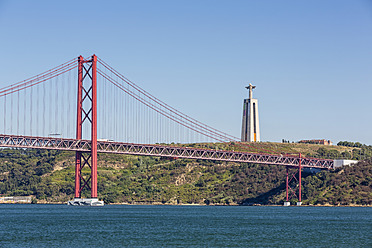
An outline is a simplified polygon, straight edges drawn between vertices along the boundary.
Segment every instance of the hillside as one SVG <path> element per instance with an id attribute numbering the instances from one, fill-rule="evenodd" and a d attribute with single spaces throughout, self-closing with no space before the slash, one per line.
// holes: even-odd
<path id="1" fill-rule="evenodd" d="M 169 204 L 282 204 L 285 197 L 285 167 L 277 166 L 215 162 L 179 159 L 163 159 L 155 157 L 140 157 L 124 155 L 99 154 L 98 183 L 99 198 L 108 203 Z M 32 195 L 40 202 L 65 202 L 73 198 L 74 186 L 74 153 L 54 151 L 4 149 L 0 151 L 0 195 Z M 369 160 L 352 167 L 346 167 L 332 171 L 311 175 L 303 174 L 303 204 L 360 205 L 372 205 L 372 161 Z M 257 148 L 284 153 L 302 153 L 306 156 L 319 157 L 345 156 L 349 152 L 349 158 L 368 154 L 370 148 L 355 148 L 343 146 L 329 146 L 298 144 L 256 143 Z M 186 145 L 217 149 L 229 148 L 230 144 L 190 144 Z M 248 149 L 242 146 L 242 150 Z"/>
<path id="2" fill-rule="evenodd" d="M 228 143 L 206 143 L 188 144 L 183 146 L 209 149 L 230 150 L 249 152 L 265 153 L 269 153 L 276 154 L 274 153 L 297 155 L 301 153 L 303 157 L 327 158 L 332 159 L 355 159 L 357 160 L 372 157 L 372 147 L 363 145 L 358 147 L 342 146 L 343 145 L 332 146 L 312 144 L 288 143 L 263 142 L 253 143 L 237 143 L 232 142 Z"/>
<path id="3" fill-rule="evenodd" d="M 360 162 L 358 165 L 352 166 L 347 166 L 328 172 L 322 172 L 304 179 L 303 183 L 305 204 L 315 204 L 346 205 L 351 205 L 355 204 L 360 205 L 372 205 L 372 160 Z"/>

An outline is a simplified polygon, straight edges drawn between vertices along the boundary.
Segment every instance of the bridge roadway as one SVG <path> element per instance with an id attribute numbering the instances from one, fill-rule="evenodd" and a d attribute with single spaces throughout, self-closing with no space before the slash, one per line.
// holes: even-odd
<path id="1" fill-rule="evenodd" d="M 97 141 L 97 148 L 99 153 L 109 153 L 133 155 L 167 157 L 174 158 L 197 159 L 220 161 L 237 162 L 277 165 L 281 165 L 294 167 L 298 167 L 301 159 L 301 167 L 324 169 L 334 169 L 334 161 L 328 159 L 302 158 L 288 155 L 284 155 L 257 153 L 204 149 L 148 144 L 138 144 L 107 141 Z M 0 147 L 21 148 L 47 149 L 58 150 L 90 152 L 91 140 L 86 140 L 68 139 L 62 138 L 44 137 L 21 136 L 0 134 Z"/>

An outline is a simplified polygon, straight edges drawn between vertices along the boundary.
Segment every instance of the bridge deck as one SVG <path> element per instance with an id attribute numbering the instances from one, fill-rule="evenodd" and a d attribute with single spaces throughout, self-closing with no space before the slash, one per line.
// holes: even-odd
<path id="1" fill-rule="evenodd" d="M 199 149 L 195 148 L 170 146 L 147 144 L 139 144 L 105 141 L 98 141 L 97 146 L 98 152 L 105 153 L 110 153 L 134 155 L 184 158 L 189 159 L 198 159 L 220 161 L 238 162 L 264 164 L 298 167 L 301 159 L 301 166 L 309 168 L 330 169 L 334 169 L 334 161 L 328 159 L 302 158 L 292 156 L 272 154 L 254 153 L 230 151 L 219 150 Z M 67 139 L 62 138 L 44 137 L 20 136 L 0 134 L 0 147 L 28 148 L 41 149 L 63 150 L 88 152 L 91 148 L 91 141 L 87 140 Z"/>

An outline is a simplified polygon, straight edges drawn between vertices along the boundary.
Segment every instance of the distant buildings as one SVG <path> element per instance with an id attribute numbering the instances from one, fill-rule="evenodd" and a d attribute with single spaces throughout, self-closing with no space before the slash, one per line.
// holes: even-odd
<path id="1" fill-rule="evenodd" d="M 360 161 L 354 160 L 349 160 L 341 159 L 338 159 L 334 160 L 334 168 L 336 168 L 348 165 L 348 166 L 352 166 L 358 163 Z"/>
<path id="2" fill-rule="evenodd" d="M 316 139 L 312 140 L 301 140 L 297 143 L 312 144 L 330 145 L 334 145 L 333 144 L 330 140 L 320 139 Z"/>
<path id="3" fill-rule="evenodd" d="M 0 197 L 0 204 L 3 203 L 31 203 L 31 200 L 32 202 L 31 196 L 12 196 L 8 197 Z"/>

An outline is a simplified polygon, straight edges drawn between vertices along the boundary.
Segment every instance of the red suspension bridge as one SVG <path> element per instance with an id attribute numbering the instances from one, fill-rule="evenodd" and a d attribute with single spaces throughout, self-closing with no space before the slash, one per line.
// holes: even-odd
<path id="1" fill-rule="evenodd" d="M 287 201 L 292 196 L 296 196 L 301 201 L 301 167 L 324 169 L 333 169 L 333 160 L 309 158 L 279 154 L 275 152 L 255 148 L 255 152 L 230 151 L 187 147 L 187 144 L 207 142 L 230 143 L 247 148 L 250 144 L 237 142 L 238 138 L 220 131 L 198 121 L 168 105 L 129 80 L 98 57 L 94 55 L 88 58 L 79 57 L 36 76 L 0 89 L 0 113 L 4 117 L 0 124 L 0 147 L 66 150 L 76 152 L 75 165 L 75 198 L 81 198 L 83 188 L 91 190 L 91 198 L 97 198 L 97 152 L 108 153 L 210 160 L 278 165 L 287 166 Z M 291 180 L 298 180 L 298 193 L 289 186 Z M 82 168 L 89 168 L 91 173 L 84 178 Z M 290 173 L 290 168 L 296 168 L 295 172 Z"/>

